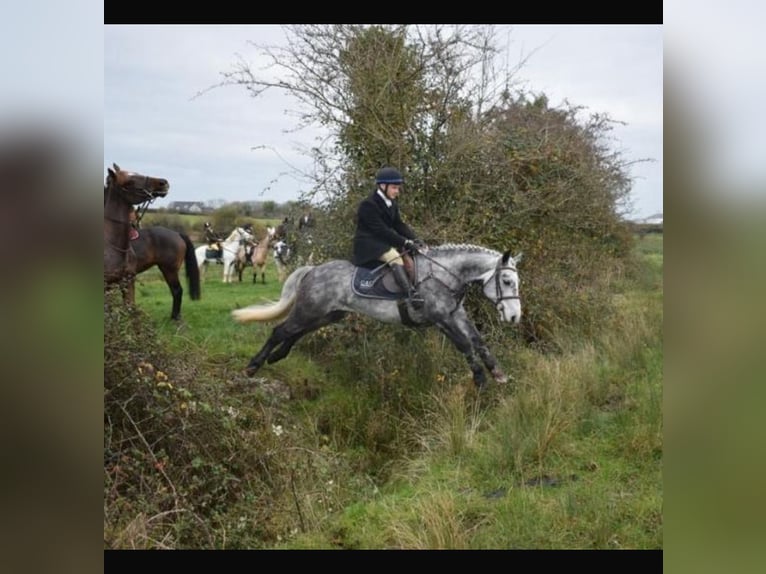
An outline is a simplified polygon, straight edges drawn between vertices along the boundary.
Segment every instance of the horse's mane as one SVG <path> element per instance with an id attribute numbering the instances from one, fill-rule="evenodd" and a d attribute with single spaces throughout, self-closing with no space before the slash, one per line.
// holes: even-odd
<path id="1" fill-rule="evenodd" d="M 440 252 L 455 251 L 481 252 L 498 256 L 502 254 L 495 250 L 481 246 L 470 244 L 459 244 L 447 243 L 434 246 L 429 246 L 429 250 L 432 250 Z"/>

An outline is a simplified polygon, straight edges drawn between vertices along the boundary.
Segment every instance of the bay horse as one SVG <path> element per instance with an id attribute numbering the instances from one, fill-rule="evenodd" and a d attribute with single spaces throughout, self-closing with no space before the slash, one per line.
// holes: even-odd
<path id="1" fill-rule="evenodd" d="M 185 263 L 185 270 L 191 300 L 199 300 L 201 296 L 200 279 L 200 273 L 196 258 L 194 245 L 188 235 L 163 226 L 152 226 L 140 230 L 137 238 L 130 242 L 136 257 L 136 274 L 140 274 L 156 265 L 162 274 L 171 292 L 172 299 L 171 320 L 180 320 L 183 291 L 179 277 L 180 266 Z"/>
<path id="2" fill-rule="evenodd" d="M 399 288 L 386 264 L 371 270 L 355 266 L 347 260 L 332 260 L 317 266 L 302 266 L 293 271 L 284 283 L 279 300 L 274 303 L 251 306 L 231 311 L 233 318 L 239 322 L 284 320 L 275 326 L 266 342 L 246 367 L 246 375 L 253 376 L 266 362 L 273 363 L 286 357 L 295 343 L 303 336 L 321 327 L 340 320 L 349 313 L 360 313 L 384 322 L 412 326 L 436 326 L 465 357 L 472 372 L 474 384 L 481 389 L 487 380 L 482 364 L 497 382 L 504 383 L 507 379 L 464 307 L 463 302 L 468 285 L 481 283 L 483 295 L 495 305 L 501 321 L 518 324 L 522 314 L 517 266 L 522 256 L 511 257 L 510 251 L 500 252 L 476 245 L 446 244 L 413 253 L 415 282 L 425 302 L 421 310 L 415 312 L 407 302 L 407 294 Z"/>
<path id="3" fill-rule="evenodd" d="M 103 273 L 105 288 L 110 288 L 120 283 L 124 302 L 133 305 L 135 301 L 135 288 L 136 260 L 135 253 L 129 239 L 131 224 L 130 217 L 133 206 L 140 205 L 140 209 L 145 210 L 149 203 L 160 197 L 165 197 L 169 190 L 169 182 L 163 178 L 147 176 L 135 172 L 123 170 L 115 163 L 108 170 L 104 191 L 104 268 Z"/>

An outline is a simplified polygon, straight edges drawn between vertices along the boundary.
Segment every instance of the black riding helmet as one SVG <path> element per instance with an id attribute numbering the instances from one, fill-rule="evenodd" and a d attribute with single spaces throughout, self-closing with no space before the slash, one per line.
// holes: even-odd
<path id="1" fill-rule="evenodd" d="M 375 180 L 376 184 L 402 184 L 404 181 L 402 174 L 396 169 L 392 167 L 382 167 L 376 174 L 376 178 Z"/>

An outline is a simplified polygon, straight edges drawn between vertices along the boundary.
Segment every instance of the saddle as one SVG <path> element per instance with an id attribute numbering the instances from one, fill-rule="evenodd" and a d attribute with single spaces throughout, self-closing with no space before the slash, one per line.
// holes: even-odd
<path id="1" fill-rule="evenodd" d="M 363 266 L 357 266 L 352 277 L 352 291 L 357 295 L 368 298 L 396 300 L 407 299 L 408 292 L 401 289 L 394 277 L 389 265 L 375 262 L 376 266 L 372 268 Z M 403 258 L 404 266 L 411 281 L 414 285 L 417 280 L 415 267 L 412 258 L 406 254 Z"/>
<path id="2" fill-rule="evenodd" d="M 222 259 L 223 251 L 219 247 L 218 243 L 208 244 L 206 249 L 205 254 L 206 259 Z"/>

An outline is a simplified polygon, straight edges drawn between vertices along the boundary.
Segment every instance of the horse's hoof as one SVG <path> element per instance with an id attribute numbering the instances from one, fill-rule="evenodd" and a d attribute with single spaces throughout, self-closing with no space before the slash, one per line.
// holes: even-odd
<path id="1" fill-rule="evenodd" d="M 248 365 L 248 366 L 245 370 L 245 372 L 248 377 L 252 377 L 256 374 L 260 367 L 260 365 Z"/>
<path id="2" fill-rule="evenodd" d="M 506 374 L 504 374 L 501 370 L 497 369 L 496 369 L 492 371 L 492 375 L 495 381 L 499 383 L 504 384 L 508 382 L 508 378 Z"/>

